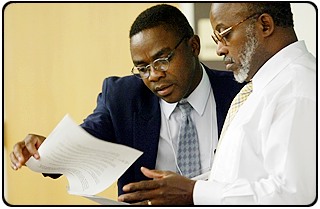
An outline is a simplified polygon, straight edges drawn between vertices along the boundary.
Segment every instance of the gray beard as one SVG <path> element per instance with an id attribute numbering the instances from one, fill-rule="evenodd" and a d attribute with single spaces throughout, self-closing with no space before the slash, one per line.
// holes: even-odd
<path id="1" fill-rule="evenodd" d="M 248 77 L 248 73 L 249 73 L 252 61 L 252 58 L 258 46 L 258 41 L 255 35 L 253 26 L 251 23 L 248 28 L 246 30 L 246 36 L 247 40 L 239 54 L 239 58 L 241 65 L 241 66 L 238 73 L 236 74 L 234 74 L 235 80 L 240 83 L 243 83 Z"/>

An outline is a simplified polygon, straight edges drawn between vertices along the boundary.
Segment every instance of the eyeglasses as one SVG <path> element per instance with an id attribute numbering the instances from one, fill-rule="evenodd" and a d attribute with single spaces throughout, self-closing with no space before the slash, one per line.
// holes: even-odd
<path id="1" fill-rule="evenodd" d="M 160 58 L 155 60 L 150 64 L 146 66 L 140 67 L 134 66 L 131 71 L 133 74 L 139 78 L 144 79 L 149 77 L 150 75 L 151 65 L 155 71 L 167 71 L 169 67 L 170 61 L 169 61 L 171 57 L 172 57 L 174 52 L 186 37 L 187 36 L 183 36 L 183 37 L 174 48 L 168 55 L 168 56 L 164 58 Z"/>
<path id="2" fill-rule="evenodd" d="M 227 40 L 226 40 L 225 36 L 227 36 L 234 28 L 238 26 L 242 23 L 249 19 L 258 15 L 260 14 L 256 13 L 246 18 L 234 25 L 230 27 L 229 27 L 221 32 L 217 31 L 218 30 L 214 30 L 214 34 L 212 35 L 211 36 L 213 40 L 214 40 L 217 45 L 219 41 L 220 42 L 224 45 L 226 45 Z"/>

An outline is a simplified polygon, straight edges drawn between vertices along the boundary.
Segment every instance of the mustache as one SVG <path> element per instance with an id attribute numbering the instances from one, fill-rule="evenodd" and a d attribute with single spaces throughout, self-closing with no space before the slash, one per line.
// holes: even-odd
<path id="1" fill-rule="evenodd" d="M 226 56 L 225 55 L 223 59 L 224 63 L 234 63 L 234 62 L 233 58 Z"/>

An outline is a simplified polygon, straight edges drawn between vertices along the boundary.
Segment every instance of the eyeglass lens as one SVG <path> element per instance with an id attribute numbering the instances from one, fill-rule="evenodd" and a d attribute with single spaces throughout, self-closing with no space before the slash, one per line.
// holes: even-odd
<path id="1" fill-rule="evenodd" d="M 153 63 L 147 66 L 138 68 L 139 67 L 135 67 L 132 69 L 132 73 L 135 74 L 140 74 L 141 78 L 148 78 L 150 75 L 151 66 L 155 69 L 153 70 L 162 71 L 166 71 L 169 67 L 169 60 L 171 57 L 174 51 L 182 42 L 185 38 L 185 36 L 183 36 L 183 37 L 177 44 L 174 48 L 169 54 L 166 58 L 160 58 L 156 60 L 153 61 Z"/>

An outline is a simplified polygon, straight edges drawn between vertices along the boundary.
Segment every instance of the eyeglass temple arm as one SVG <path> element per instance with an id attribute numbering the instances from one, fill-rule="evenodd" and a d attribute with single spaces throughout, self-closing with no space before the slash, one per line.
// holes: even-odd
<path id="1" fill-rule="evenodd" d="M 255 16 L 259 14 L 254 14 L 250 16 L 241 21 L 234 25 L 230 27 L 223 31 L 224 32 L 219 33 L 221 37 L 222 36 L 223 36 L 229 33 L 231 30 L 239 25 L 250 18 L 254 17 Z"/>
<path id="2" fill-rule="evenodd" d="M 218 34 L 223 37 L 225 35 L 229 33 L 234 27 L 235 26 L 231 27 L 230 27 L 220 33 Z"/>

